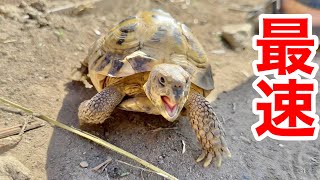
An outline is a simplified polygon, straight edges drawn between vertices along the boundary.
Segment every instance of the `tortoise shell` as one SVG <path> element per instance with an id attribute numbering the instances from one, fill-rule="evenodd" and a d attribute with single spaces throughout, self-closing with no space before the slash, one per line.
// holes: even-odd
<path id="1" fill-rule="evenodd" d="M 108 34 L 99 38 L 92 46 L 87 57 L 84 61 L 85 65 L 88 66 L 89 74 L 91 80 L 96 89 L 100 92 L 103 88 L 106 77 L 126 77 L 138 73 L 151 71 L 154 65 L 163 63 L 178 64 L 191 74 L 191 82 L 204 90 L 212 90 L 214 86 L 211 68 L 206 55 L 200 43 L 193 35 L 189 28 L 173 19 L 171 15 L 161 10 L 152 10 L 154 11 L 141 12 L 134 16 L 129 17 L 120 22 L 119 24 L 111 29 Z"/>

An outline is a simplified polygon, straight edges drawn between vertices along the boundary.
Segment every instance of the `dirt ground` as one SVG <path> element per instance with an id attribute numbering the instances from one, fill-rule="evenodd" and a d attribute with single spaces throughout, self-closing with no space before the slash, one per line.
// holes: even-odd
<path id="1" fill-rule="evenodd" d="M 19 0 L 11 1 L 0 1 L 0 95 L 8 99 L 28 107 L 39 113 L 45 114 L 71 126 L 78 127 L 77 108 L 83 100 L 88 99 L 96 93 L 94 89 L 87 89 L 80 83 L 70 81 L 70 72 L 86 54 L 88 48 L 99 35 L 98 31 L 103 33 L 124 18 L 141 10 L 160 8 L 170 13 L 179 21 L 189 26 L 205 48 L 213 68 L 216 90 L 208 97 L 219 116 L 223 120 L 232 157 L 224 160 L 222 166 L 218 169 L 212 165 L 206 169 L 194 161 L 201 151 L 187 120 L 182 118 L 176 123 L 168 123 L 160 117 L 147 115 L 142 113 L 129 113 L 117 110 L 106 124 L 95 128 L 93 133 L 159 167 L 180 179 L 320 179 L 320 145 L 319 141 L 305 142 L 285 142 L 268 139 L 258 142 L 254 140 L 250 128 L 259 118 L 251 113 L 251 100 L 259 95 L 251 87 L 253 80 L 251 63 L 256 57 L 256 53 L 250 48 L 240 52 L 233 51 L 221 41 L 219 34 L 223 25 L 241 23 L 245 21 L 246 12 L 228 10 L 234 4 L 255 6 L 263 0 L 241 0 L 237 1 L 227 0 L 179 1 L 152 0 L 136 1 L 129 0 L 105 1 L 98 3 L 96 7 L 76 16 L 68 11 L 53 13 L 45 17 L 37 15 L 37 11 L 63 6 L 67 1 L 42 1 L 46 6 L 35 4 L 36 11 L 22 5 Z M 155 179 L 163 179 L 157 175 L 124 165 L 114 160 L 120 160 L 137 165 L 128 159 L 89 141 L 45 123 L 45 126 L 25 133 L 19 143 L 12 148 L 1 151 L 2 155 L 9 155 L 15 157 L 30 170 L 33 179 Z M 0 104 L 0 127 L 9 127 L 35 118 L 25 114 L 21 115 Z M 110 156 L 113 160 L 103 173 L 91 172 L 92 168 L 105 161 Z M 186 141 L 186 152 L 182 154 L 182 140 Z M 85 160 L 88 164 L 88 168 L 83 168 L 78 165 Z M 160 127 L 178 127 L 175 129 L 167 129 L 152 131 Z M 25 3 L 30 4 L 37 1 L 29 0 Z"/>

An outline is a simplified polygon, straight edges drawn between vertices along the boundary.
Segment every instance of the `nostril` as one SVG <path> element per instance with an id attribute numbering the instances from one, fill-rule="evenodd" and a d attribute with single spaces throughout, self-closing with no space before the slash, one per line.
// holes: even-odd
<path id="1" fill-rule="evenodd" d="M 183 97 L 183 88 L 182 84 L 178 83 L 174 84 L 172 87 L 174 88 L 172 88 L 174 96 L 175 96 L 176 101 L 178 101 L 181 97 L 182 95 Z"/>

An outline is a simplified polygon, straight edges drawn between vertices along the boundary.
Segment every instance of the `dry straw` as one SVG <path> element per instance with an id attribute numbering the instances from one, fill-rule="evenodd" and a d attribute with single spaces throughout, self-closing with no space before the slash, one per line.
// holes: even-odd
<path id="1" fill-rule="evenodd" d="M 54 126 L 61 128 L 78 135 L 82 137 L 90 140 L 120 154 L 125 156 L 141 164 L 147 168 L 148 168 L 153 171 L 152 172 L 157 174 L 165 178 L 172 180 L 177 180 L 177 178 L 164 171 L 157 167 L 132 154 L 122 149 L 103 140 L 93 135 L 75 128 L 71 127 L 68 126 L 56 120 L 44 115 L 35 113 L 31 110 L 24 107 L 18 104 L 12 102 L 1 97 L 0 96 L 0 101 L 4 103 L 8 104 L 13 107 L 20 109 L 26 112 L 27 113 L 31 114 L 38 118 L 47 122 Z"/>

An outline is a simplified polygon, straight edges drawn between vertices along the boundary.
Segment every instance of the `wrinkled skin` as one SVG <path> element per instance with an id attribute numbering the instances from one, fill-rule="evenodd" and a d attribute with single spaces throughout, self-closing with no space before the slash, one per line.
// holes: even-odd
<path id="1" fill-rule="evenodd" d="M 152 70 L 147 81 L 143 87 L 146 94 L 148 98 L 153 104 L 164 118 L 171 122 L 175 120 L 179 115 L 185 104 L 188 98 L 190 87 L 191 86 L 190 77 L 189 73 L 185 71 L 182 67 L 174 64 L 161 64 L 155 66 Z"/>

